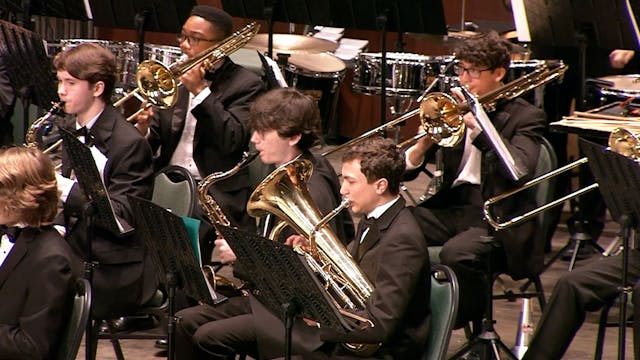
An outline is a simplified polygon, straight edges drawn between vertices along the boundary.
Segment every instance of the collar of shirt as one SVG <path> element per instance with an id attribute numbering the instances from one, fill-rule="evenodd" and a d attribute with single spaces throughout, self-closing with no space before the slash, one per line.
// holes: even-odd
<path id="1" fill-rule="evenodd" d="M 97 121 L 97 120 L 104 110 L 102 110 L 84 126 L 90 130 L 95 124 Z M 79 124 L 76 119 L 75 127 L 76 125 L 76 130 L 77 130 L 83 127 Z"/>
<path id="2" fill-rule="evenodd" d="M 384 204 L 378 206 L 365 217 L 370 218 L 378 219 L 382 214 L 383 214 L 394 204 L 399 200 L 400 196 L 398 195 L 396 198 Z"/>

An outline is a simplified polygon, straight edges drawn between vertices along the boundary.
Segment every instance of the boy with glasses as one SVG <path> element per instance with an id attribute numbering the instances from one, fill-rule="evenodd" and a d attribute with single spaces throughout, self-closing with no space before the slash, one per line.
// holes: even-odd
<path id="1" fill-rule="evenodd" d="M 485 200 L 516 187 L 521 183 L 513 180 L 498 157 L 494 148 L 472 114 L 467 112 L 463 118 L 466 128 L 462 141 L 454 147 L 437 147 L 426 136 L 406 151 L 408 179 L 413 179 L 438 152 L 443 172 L 441 187 L 434 195 L 414 209 L 414 213 L 431 246 L 443 246 L 439 259 L 454 269 L 461 284 L 460 307 L 457 324 L 461 326 L 469 320 L 478 325 L 485 308 L 485 280 L 486 256 L 493 246 L 486 238 L 488 226 L 483 219 L 482 206 Z M 520 181 L 525 181 L 532 177 L 536 167 L 545 120 L 545 113 L 520 98 L 499 103 L 494 111 L 488 112 L 489 118 L 516 162 L 521 165 L 526 174 Z M 509 45 L 494 32 L 466 39 L 456 51 L 457 63 L 454 68 L 461 86 L 465 86 L 470 93 L 480 97 L 501 87 L 510 62 Z M 492 263 L 494 271 L 506 272 L 516 279 L 524 278 L 539 271 L 543 261 L 543 244 L 534 242 L 535 219 L 494 234 L 495 243 L 499 245 L 492 253 Z M 505 217 L 522 210 L 535 207 L 535 200 L 531 192 L 523 192 L 500 203 L 496 212 Z M 454 90 L 454 95 L 462 102 L 462 95 Z"/>
<path id="2" fill-rule="evenodd" d="M 156 172 L 168 165 L 177 165 L 185 168 L 199 181 L 211 173 L 229 170 L 239 162 L 243 153 L 248 150 L 250 134 L 248 124 L 250 103 L 263 91 L 264 85 L 260 77 L 226 58 L 207 70 L 201 64 L 179 78 L 183 85 L 179 88 L 177 105 L 167 110 L 150 109 L 141 113 L 137 118 L 137 128 L 148 140 L 155 154 L 154 167 Z M 182 52 L 190 59 L 232 35 L 233 24 L 231 16 L 218 8 L 200 5 L 194 7 L 177 38 Z M 250 192 L 249 170 L 245 168 L 231 178 L 219 181 L 209 189 L 211 193 L 234 226 L 250 231 L 255 229 L 255 221 L 244 211 Z M 215 237 L 206 217 L 199 206 L 195 216 L 204 220 L 200 233 L 203 263 L 209 263 Z"/>

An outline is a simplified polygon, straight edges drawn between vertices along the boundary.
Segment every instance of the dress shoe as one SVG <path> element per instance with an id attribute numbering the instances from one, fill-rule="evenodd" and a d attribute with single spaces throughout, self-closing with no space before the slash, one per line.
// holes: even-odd
<path id="1" fill-rule="evenodd" d="M 130 316 L 122 317 L 112 320 L 108 320 L 111 324 L 112 331 L 119 332 L 128 332 L 144 330 L 150 329 L 155 326 L 155 322 L 154 318 L 150 315 L 144 315 L 142 316 Z"/>
<path id="2" fill-rule="evenodd" d="M 168 340 L 166 339 L 157 339 L 154 346 L 157 348 L 165 350 L 168 349 Z"/>

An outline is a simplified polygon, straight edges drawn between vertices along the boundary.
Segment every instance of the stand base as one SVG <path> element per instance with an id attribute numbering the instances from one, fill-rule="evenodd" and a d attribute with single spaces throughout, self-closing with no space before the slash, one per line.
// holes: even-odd
<path id="1" fill-rule="evenodd" d="M 505 344 L 501 341 L 499 335 L 492 329 L 484 331 L 474 339 L 453 355 L 450 359 L 484 360 L 493 359 L 499 360 L 502 359 L 509 359 L 516 360 L 518 359 Z"/>

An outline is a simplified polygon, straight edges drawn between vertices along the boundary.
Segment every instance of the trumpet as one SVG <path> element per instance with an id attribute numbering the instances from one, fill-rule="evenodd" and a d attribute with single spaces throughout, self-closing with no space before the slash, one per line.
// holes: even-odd
<path id="1" fill-rule="evenodd" d="M 491 209 L 496 203 L 543 182 L 580 166 L 584 164 L 588 163 L 588 157 L 583 157 L 569 164 L 535 178 L 529 181 L 517 188 L 486 200 L 483 206 L 483 210 L 484 216 L 488 223 L 496 230 L 504 229 L 513 226 L 530 219 L 538 214 L 563 203 L 567 200 L 574 198 L 596 189 L 600 186 L 595 183 L 573 192 L 550 202 L 542 205 L 523 214 L 514 216 L 507 220 L 501 222 L 492 214 Z M 618 128 L 610 133 L 608 140 L 608 149 L 636 161 L 640 161 L 640 138 L 626 129 Z"/>
<path id="2" fill-rule="evenodd" d="M 162 109 L 172 108 L 176 103 L 178 95 L 179 78 L 192 69 L 201 64 L 207 69 L 211 69 L 216 64 L 227 56 L 245 45 L 258 33 L 260 26 L 256 22 L 252 22 L 240 30 L 235 32 L 220 43 L 212 46 L 184 62 L 177 62 L 168 66 L 155 60 L 146 60 L 140 63 L 136 72 L 136 79 L 137 87 L 115 102 L 112 106 L 119 107 L 132 97 L 138 97 L 147 102 L 145 106 L 127 118 L 127 121 L 131 121 L 141 112 L 152 105 Z"/>

